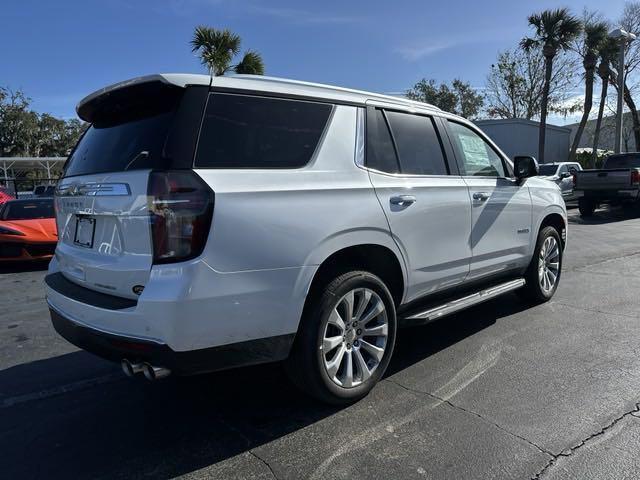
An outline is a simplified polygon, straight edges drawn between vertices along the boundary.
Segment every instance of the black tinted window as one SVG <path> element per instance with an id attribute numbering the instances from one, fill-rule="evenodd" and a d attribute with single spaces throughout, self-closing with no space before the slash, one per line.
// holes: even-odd
<path id="1" fill-rule="evenodd" d="M 106 113 L 94 121 L 72 153 L 65 169 L 65 176 L 83 175 L 97 173 L 152 168 L 167 168 L 169 160 L 164 157 L 163 150 L 175 109 L 181 97 L 174 93 L 162 97 L 158 96 L 153 102 L 147 105 L 137 105 L 135 109 L 118 109 L 114 106 L 115 111 Z"/>
<path id="2" fill-rule="evenodd" d="M 240 95 L 222 94 L 212 94 L 209 99 L 199 141 L 195 166 L 209 168 L 297 168 L 306 165 L 310 160 L 317 146 L 332 109 L 332 105 L 310 102 Z"/>
<path id="3" fill-rule="evenodd" d="M 555 175 L 558 168 L 557 165 L 544 165 L 544 164 L 539 166 L 539 175 L 546 176 L 551 176 Z"/>
<path id="4" fill-rule="evenodd" d="M 54 208 L 52 199 L 42 199 L 40 200 L 23 200 L 7 202 L 4 206 L 2 212 L 2 220 L 26 220 L 48 218 L 54 218 Z"/>
<path id="5" fill-rule="evenodd" d="M 612 155 L 606 159 L 604 167 L 607 169 L 630 168 L 640 168 L 640 156 L 636 155 Z"/>
<path id="6" fill-rule="evenodd" d="M 402 173 L 424 175 L 447 175 L 447 170 L 441 145 L 432 118 L 410 114 L 387 111 L 386 113 L 397 149 Z"/>
<path id="7" fill-rule="evenodd" d="M 383 172 L 392 173 L 399 173 L 399 167 L 395 151 L 391 137 L 383 112 L 379 109 L 369 111 L 367 118 L 367 136 L 366 159 L 366 165 L 370 168 Z"/>
<path id="8" fill-rule="evenodd" d="M 122 171 L 130 169 L 155 168 L 164 168 L 164 163 L 162 159 L 162 152 L 171 119 L 171 114 L 167 113 L 114 126 L 103 127 L 91 126 L 71 156 L 65 172 L 65 176 L 83 175 L 104 172 Z"/>

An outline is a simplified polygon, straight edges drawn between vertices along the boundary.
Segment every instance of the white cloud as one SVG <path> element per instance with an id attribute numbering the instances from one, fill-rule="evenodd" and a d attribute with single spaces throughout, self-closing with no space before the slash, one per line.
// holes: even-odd
<path id="1" fill-rule="evenodd" d="M 292 23 L 303 24 L 343 24 L 356 23 L 362 19 L 359 17 L 340 15 L 331 15 L 303 10 L 287 8 L 270 7 L 260 6 L 249 6 L 247 10 L 251 13 L 258 15 L 263 15 L 281 19 Z"/>
<path id="2" fill-rule="evenodd" d="M 421 45 L 395 48 L 395 52 L 400 54 L 407 61 L 413 62 L 448 49 L 455 47 L 462 43 L 453 42 L 443 43 L 432 43 L 426 42 Z"/>

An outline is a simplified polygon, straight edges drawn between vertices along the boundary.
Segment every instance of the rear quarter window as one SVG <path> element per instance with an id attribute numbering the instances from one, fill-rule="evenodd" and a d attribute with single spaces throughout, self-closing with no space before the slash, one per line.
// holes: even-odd
<path id="1" fill-rule="evenodd" d="M 325 128 L 333 108 L 331 104 L 285 99 L 232 94 L 212 93 L 209 98 L 198 143 L 195 166 L 202 168 L 253 168 L 257 169 L 280 168 L 297 168 L 305 166 L 312 158 Z"/>

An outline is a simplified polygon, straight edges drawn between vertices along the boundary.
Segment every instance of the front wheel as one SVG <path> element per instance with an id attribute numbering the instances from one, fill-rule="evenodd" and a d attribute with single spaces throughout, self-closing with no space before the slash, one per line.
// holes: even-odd
<path id="1" fill-rule="evenodd" d="M 563 257 L 563 248 L 559 232 L 554 227 L 549 226 L 542 228 L 539 233 L 533 257 L 527 271 L 525 276 L 526 284 L 521 291 L 530 299 L 537 302 L 545 302 L 552 298 L 556 291 L 559 283 L 561 274 Z"/>
<path id="2" fill-rule="evenodd" d="M 294 383 L 304 391 L 325 402 L 335 404 L 347 404 L 364 397 L 382 377 L 388 365 L 394 348 L 396 329 L 396 316 L 394 302 L 388 289 L 378 277 L 368 272 L 353 271 L 338 276 L 324 287 L 323 291 L 310 301 L 306 307 L 292 352 L 285 365 L 287 372 Z"/>

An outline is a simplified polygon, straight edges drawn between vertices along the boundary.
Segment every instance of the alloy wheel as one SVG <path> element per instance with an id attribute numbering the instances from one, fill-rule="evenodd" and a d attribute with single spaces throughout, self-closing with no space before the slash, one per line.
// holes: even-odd
<path id="1" fill-rule="evenodd" d="M 541 249 L 539 255 L 538 274 L 540 287 L 545 294 L 549 294 L 555 287 L 557 283 L 560 271 L 560 247 L 555 237 L 549 236 L 544 241 Z"/>
<path id="2" fill-rule="evenodd" d="M 387 312 L 384 302 L 376 292 L 368 288 L 358 288 L 350 291 L 340 299 L 332 310 L 324 330 L 321 349 L 325 369 L 329 377 L 336 384 L 344 388 L 356 387 L 369 379 L 381 362 L 385 353 L 389 328 Z"/>

